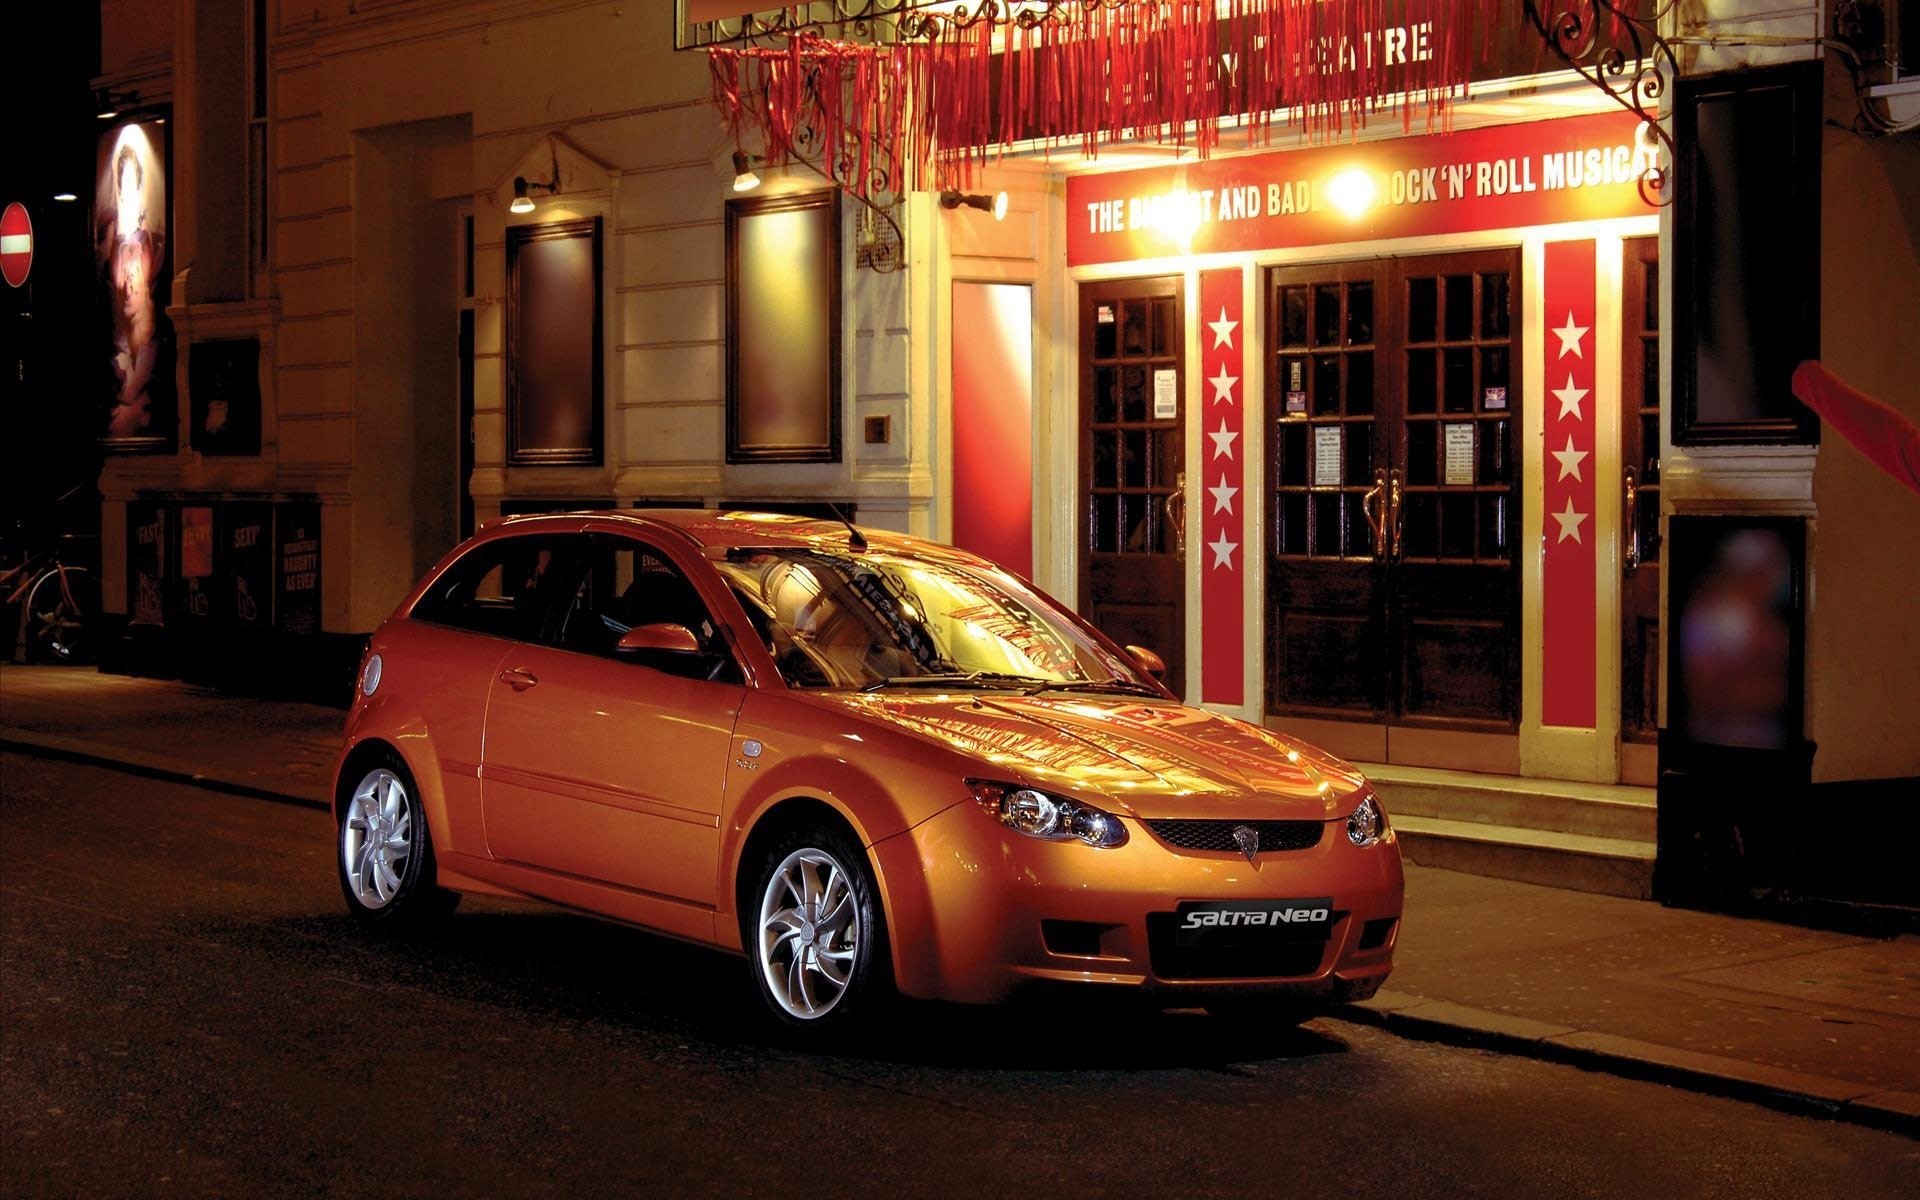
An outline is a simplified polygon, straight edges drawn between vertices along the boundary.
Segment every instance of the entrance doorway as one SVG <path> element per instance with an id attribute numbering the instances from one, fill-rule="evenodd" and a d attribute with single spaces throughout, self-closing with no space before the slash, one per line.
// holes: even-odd
<path id="1" fill-rule="evenodd" d="M 1520 688 L 1518 543 L 1520 506 L 1519 271 L 1517 249 L 1272 269 L 1268 281 L 1269 650 L 1266 708 L 1274 716 L 1315 721 L 1313 733 L 1332 750 L 1363 758 L 1501 769 L 1487 758 L 1487 738 L 1461 760 L 1431 753 L 1436 733 L 1515 734 Z"/>
<path id="2" fill-rule="evenodd" d="M 1622 781 L 1650 786 L 1655 782 L 1655 743 L 1658 724 L 1659 671 L 1660 521 L 1660 355 L 1658 238 L 1644 237 L 1624 241 L 1621 457 L 1623 466 L 1622 563 Z"/>
<path id="3" fill-rule="evenodd" d="M 1151 648 L 1166 661 L 1168 687 L 1184 696 L 1185 613 L 1184 608 L 1184 294 L 1179 276 L 1083 284 L 1080 289 L 1081 501 L 1080 611 L 1114 641 Z"/>

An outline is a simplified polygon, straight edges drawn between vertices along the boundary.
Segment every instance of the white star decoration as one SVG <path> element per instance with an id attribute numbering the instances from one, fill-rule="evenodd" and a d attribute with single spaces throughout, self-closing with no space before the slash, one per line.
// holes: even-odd
<path id="1" fill-rule="evenodd" d="M 1577 481 L 1583 481 L 1581 465 L 1589 452 L 1575 449 L 1570 433 L 1567 438 L 1565 449 L 1549 452 L 1559 461 L 1560 470 L 1556 480 L 1564 480 L 1570 476 Z"/>
<path id="2" fill-rule="evenodd" d="M 1215 390 L 1214 403 L 1234 403 L 1231 390 L 1238 381 L 1238 377 L 1227 374 L 1224 363 L 1220 367 L 1218 376 L 1209 381 Z"/>
<path id="3" fill-rule="evenodd" d="M 1567 315 L 1565 326 L 1551 331 L 1560 339 L 1560 347 L 1557 357 L 1563 357 L 1570 353 L 1577 357 L 1585 357 L 1580 343 L 1590 328 L 1576 325 L 1570 309 Z"/>
<path id="4" fill-rule="evenodd" d="M 1552 389 L 1551 393 L 1560 400 L 1561 405 L 1558 417 L 1564 417 L 1571 413 L 1576 420 L 1584 420 L 1580 404 L 1590 390 L 1576 387 L 1569 372 L 1565 385 L 1559 389 Z"/>
<path id="5" fill-rule="evenodd" d="M 1213 458 L 1226 457 L 1230 459 L 1234 457 L 1233 444 L 1240 434 L 1236 431 L 1229 431 L 1224 415 L 1219 430 L 1206 434 L 1214 443 Z"/>
<path id="6" fill-rule="evenodd" d="M 1232 515 L 1234 498 L 1240 489 L 1236 486 L 1229 486 L 1223 472 L 1219 485 L 1205 489 L 1213 496 L 1215 501 L 1212 513 L 1224 512 Z"/>
<path id="7" fill-rule="evenodd" d="M 1233 334 L 1239 322 L 1228 320 L 1224 305 L 1220 311 L 1219 319 L 1214 322 L 1207 323 L 1215 336 L 1214 348 L 1231 347 Z"/>
<path id="8" fill-rule="evenodd" d="M 1215 556 L 1211 567 L 1215 569 L 1224 566 L 1232 570 L 1232 554 L 1238 544 L 1227 539 L 1223 530 L 1214 542 L 1207 544 Z"/>
<path id="9" fill-rule="evenodd" d="M 1588 514 L 1576 512 L 1573 507 L 1572 497 L 1568 497 L 1564 511 L 1549 514 L 1560 524 L 1558 541 L 1563 542 L 1570 537 L 1578 543 L 1582 542 L 1580 531 L 1581 526 Z"/>

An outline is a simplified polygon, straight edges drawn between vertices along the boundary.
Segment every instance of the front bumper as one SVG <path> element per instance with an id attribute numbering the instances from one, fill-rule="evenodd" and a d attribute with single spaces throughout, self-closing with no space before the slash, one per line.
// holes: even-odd
<path id="1" fill-rule="evenodd" d="M 995 1002 L 1034 985 L 1083 984 L 1164 997 L 1168 1003 L 1198 1003 L 1209 994 L 1266 992 L 1289 998 L 1335 1002 L 1370 997 L 1387 977 L 1398 935 L 1404 887 L 1398 844 L 1391 832 L 1374 847 L 1354 847 L 1337 820 L 1312 849 L 1261 854 L 1254 865 L 1237 853 L 1174 850 L 1138 821 L 1127 819 L 1129 841 L 1114 850 L 1027 838 L 1003 827 L 971 803 L 963 803 L 870 848 L 883 882 L 897 982 L 906 995 L 964 1002 Z M 1186 901 L 1287 900 L 1330 897 L 1334 918 L 1327 940 L 1314 946 L 1291 945 L 1286 953 L 1227 962 L 1171 952 L 1173 913 Z"/>

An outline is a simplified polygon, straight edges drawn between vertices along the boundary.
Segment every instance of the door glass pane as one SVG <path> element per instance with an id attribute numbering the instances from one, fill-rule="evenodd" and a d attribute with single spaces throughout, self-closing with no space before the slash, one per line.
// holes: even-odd
<path id="1" fill-rule="evenodd" d="M 1473 558 L 1475 529 L 1474 518 L 1474 496 L 1464 493 L 1449 493 L 1441 496 L 1442 557 L 1457 559 Z"/>
<path id="2" fill-rule="evenodd" d="M 1478 457 L 1477 472 L 1477 482 L 1484 484 L 1508 483 L 1506 455 L 1508 424 L 1505 420 L 1481 422 L 1478 427 L 1477 448 Z"/>
<path id="3" fill-rule="evenodd" d="M 1641 345 L 1641 381 L 1642 395 L 1641 402 L 1643 406 L 1657 408 L 1659 401 L 1659 343 L 1657 339 L 1643 341 Z"/>
<path id="4" fill-rule="evenodd" d="M 1172 488 L 1181 467 L 1177 457 L 1175 436 L 1169 430 L 1156 430 L 1149 433 L 1151 450 L 1150 476 L 1149 485 L 1160 488 Z"/>
<path id="5" fill-rule="evenodd" d="M 1434 558 L 1438 547 L 1438 515 L 1435 493 L 1415 492 L 1405 495 L 1403 502 L 1403 556 L 1411 558 Z"/>
<path id="6" fill-rule="evenodd" d="M 1481 275 L 1482 296 L 1481 335 L 1482 339 L 1505 339 L 1509 338 L 1510 318 L 1510 281 L 1506 272 L 1491 272 Z"/>
<path id="7" fill-rule="evenodd" d="M 1151 532 L 1147 527 L 1146 515 L 1150 497 L 1135 493 L 1124 493 L 1119 496 L 1122 542 L 1121 551 L 1126 552 L 1143 552 L 1149 548 L 1148 538 Z"/>
<path id="8" fill-rule="evenodd" d="M 1338 345 L 1340 341 L 1340 285 L 1317 285 L 1314 289 L 1314 342 L 1316 346 Z"/>
<path id="9" fill-rule="evenodd" d="M 1093 452 L 1093 486 L 1097 488 L 1110 489 L 1118 486 L 1117 435 L 1105 432 L 1092 433 Z"/>
<path id="10" fill-rule="evenodd" d="M 1283 486 L 1305 486 L 1308 476 L 1308 454 L 1307 450 L 1309 427 L 1305 422 L 1296 421 L 1282 424 L 1280 428 L 1280 454 L 1281 462 L 1279 483 Z"/>
<path id="11" fill-rule="evenodd" d="M 1472 337 L 1473 307 L 1473 277 L 1469 275 L 1453 275 L 1445 278 L 1444 323 L 1446 341 L 1468 340 Z"/>
<path id="12" fill-rule="evenodd" d="M 1340 382 L 1340 357 L 1333 355 L 1324 355 L 1314 358 L 1314 380 L 1313 415 L 1333 414 L 1339 412 L 1341 395 Z"/>
<path id="13" fill-rule="evenodd" d="M 1161 357 L 1171 357 L 1177 353 L 1176 314 L 1174 297 L 1169 296 L 1152 298 L 1151 302 L 1152 322 L 1152 354 Z"/>
<path id="14" fill-rule="evenodd" d="M 1151 350 L 1149 323 L 1148 300 L 1121 301 L 1122 321 L 1122 331 L 1121 344 L 1123 353 L 1130 356 L 1147 355 Z"/>
<path id="15" fill-rule="evenodd" d="M 1373 354 L 1365 350 L 1346 354 L 1347 372 L 1346 402 L 1345 411 L 1351 415 L 1364 415 L 1374 412 L 1374 395 Z"/>
<path id="16" fill-rule="evenodd" d="M 1088 525 L 1093 532 L 1093 548 L 1094 552 L 1113 553 L 1119 549 L 1118 525 L 1116 520 L 1120 498 L 1116 495 L 1091 495 L 1088 500 L 1091 517 Z"/>
<path id="17" fill-rule="evenodd" d="M 1128 487 L 1145 487 L 1147 483 L 1147 441 L 1148 435 L 1146 430 L 1130 430 L 1122 432 L 1122 483 Z"/>
<path id="18" fill-rule="evenodd" d="M 1645 264 L 1643 298 L 1642 297 L 1643 327 L 1647 332 L 1657 332 L 1659 328 L 1659 264 L 1657 260 L 1648 260 Z"/>
<path id="19" fill-rule="evenodd" d="M 1314 520 L 1314 540 L 1313 553 L 1315 557 L 1337 557 L 1341 554 L 1340 539 L 1340 494 L 1333 492 L 1317 492 L 1310 495 Z"/>
<path id="20" fill-rule="evenodd" d="M 1094 413 L 1093 418 L 1096 423 L 1110 423 L 1118 419 L 1117 381 L 1114 370 L 1110 367 L 1096 367 L 1094 371 L 1093 394 Z"/>
<path id="21" fill-rule="evenodd" d="M 1297 492 L 1285 494 L 1280 498 L 1276 548 L 1279 554 L 1299 556 L 1306 554 L 1307 494 Z"/>
<path id="22" fill-rule="evenodd" d="M 1508 497 L 1503 493 L 1479 495 L 1480 523 L 1478 546 L 1479 556 L 1483 558 L 1505 558 L 1509 556 L 1510 550 L 1506 511 Z"/>
<path id="23" fill-rule="evenodd" d="M 1437 280 L 1430 278 L 1415 278 L 1407 281 L 1407 338 L 1410 342 L 1421 343 L 1436 341 L 1438 304 L 1437 297 Z"/>
<path id="24" fill-rule="evenodd" d="M 1121 370 L 1122 395 L 1121 400 L 1121 420 L 1129 422 L 1140 422 L 1146 420 L 1148 410 L 1149 374 L 1147 367 L 1129 366 Z"/>
<path id="25" fill-rule="evenodd" d="M 1357 282 L 1349 286 L 1347 297 L 1348 304 L 1346 338 L 1348 345 L 1372 344 L 1374 338 L 1373 288 L 1371 282 Z"/>
<path id="26" fill-rule="evenodd" d="M 1437 450 L 1437 423 L 1430 421 L 1410 421 L 1405 425 L 1407 454 L 1405 467 L 1407 483 L 1414 486 L 1430 486 L 1438 483 Z"/>
<path id="27" fill-rule="evenodd" d="M 1443 393 L 1445 411 L 1452 413 L 1473 412 L 1475 399 L 1473 384 L 1473 351 L 1465 348 L 1451 349 L 1443 351 L 1444 384 Z"/>
<path id="28" fill-rule="evenodd" d="M 1480 402 L 1485 410 L 1487 399 L 1487 390 L 1494 388 L 1509 389 L 1509 350 L 1505 347 L 1488 347 L 1481 350 Z M 1510 410 L 1512 395 L 1508 391 L 1489 411 Z"/>
<path id="29" fill-rule="evenodd" d="M 1431 413 L 1435 411 L 1437 398 L 1436 389 L 1437 354 L 1433 349 L 1411 350 L 1407 354 L 1406 406 L 1409 413 Z"/>
<path id="30" fill-rule="evenodd" d="M 1307 290 L 1303 287 L 1289 287 L 1282 290 L 1281 309 L 1281 343 L 1287 346 L 1305 346 L 1307 339 Z"/>
<path id="31" fill-rule="evenodd" d="M 1364 493 L 1346 493 L 1345 497 L 1346 531 L 1345 556 L 1363 558 L 1372 558 L 1372 530 L 1365 515 Z"/>
<path id="32" fill-rule="evenodd" d="M 1343 427 L 1345 456 L 1343 480 L 1346 485 L 1364 487 L 1371 485 L 1374 468 L 1373 463 L 1373 422 L 1348 422 Z"/>

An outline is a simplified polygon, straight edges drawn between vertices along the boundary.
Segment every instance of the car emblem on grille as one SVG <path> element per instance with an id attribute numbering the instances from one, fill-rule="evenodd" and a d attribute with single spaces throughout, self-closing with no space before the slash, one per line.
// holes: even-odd
<path id="1" fill-rule="evenodd" d="M 1248 825 L 1235 825 L 1232 830 L 1232 836 L 1236 845 L 1251 864 L 1256 862 L 1260 844 L 1260 837 L 1257 830 Z"/>

